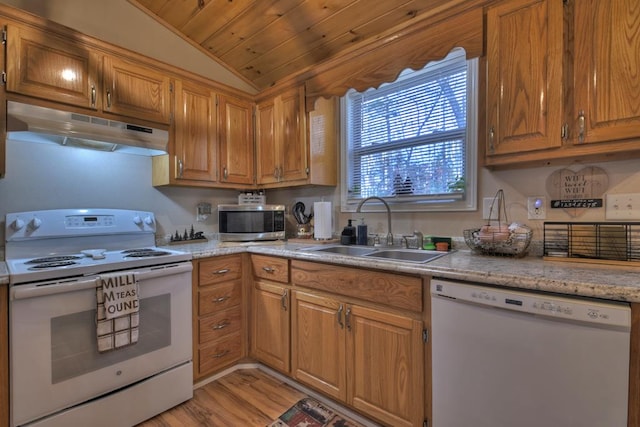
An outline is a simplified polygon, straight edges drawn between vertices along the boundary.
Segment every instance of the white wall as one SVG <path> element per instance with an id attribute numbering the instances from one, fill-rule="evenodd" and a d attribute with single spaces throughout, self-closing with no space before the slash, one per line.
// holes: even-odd
<path id="1" fill-rule="evenodd" d="M 68 208 L 113 208 L 151 211 L 156 214 L 158 225 L 157 236 L 173 234 L 176 230 L 182 233 L 193 224 L 196 231 L 217 232 L 217 216 L 213 215 L 204 222 L 196 222 L 196 206 L 200 201 L 214 204 L 237 202 L 237 191 L 187 188 L 154 188 L 151 183 L 152 157 L 97 151 L 59 146 L 54 144 L 31 143 L 7 140 L 7 166 L 6 177 L 0 180 L 0 221 L 3 227 L 0 233 L 4 243 L 4 217 L 6 213 L 33 210 Z"/>

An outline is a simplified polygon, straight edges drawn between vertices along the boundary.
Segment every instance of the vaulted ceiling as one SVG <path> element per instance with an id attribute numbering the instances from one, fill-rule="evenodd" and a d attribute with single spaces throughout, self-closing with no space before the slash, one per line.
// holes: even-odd
<path id="1" fill-rule="evenodd" d="M 129 0 L 159 22 L 166 26 L 225 66 L 260 91 L 272 86 L 295 75 L 299 75 L 328 60 L 365 44 L 391 36 L 425 16 L 433 14 L 464 2 L 460 0 Z"/>

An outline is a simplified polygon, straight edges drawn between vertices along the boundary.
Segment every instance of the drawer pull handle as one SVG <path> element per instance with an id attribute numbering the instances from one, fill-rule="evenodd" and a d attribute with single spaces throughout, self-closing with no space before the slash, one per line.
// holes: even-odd
<path id="1" fill-rule="evenodd" d="M 337 320 L 339 325 L 341 329 L 344 329 L 344 324 L 342 321 L 342 315 L 344 308 L 345 307 L 341 304 L 340 303 L 337 313 Z"/>
<path id="2" fill-rule="evenodd" d="M 288 310 L 287 303 L 288 292 L 285 288 L 281 297 L 281 304 L 283 311 L 287 311 Z"/>
<path id="3" fill-rule="evenodd" d="M 221 358 L 227 355 L 231 351 L 227 350 L 222 351 L 212 356 L 215 358 Z"/>
<path id="4" fill-rule="evenodd" d="M 212 275 L 220 275 L 228 273 L 231 270 L 227 269 L 223 269 L 219 270 L 212 272 Z"/>
<path id="5" fill-rule="evenodd" d="M 221 297 L 215 298 L 211 301 L 214 303 L 220 303 L 224 302 L 229 299 L 230 299 L 230 296 L 223 296 Z"/>
<path id="6" fill-rule="evenodd" d="M 230 324 L 230 323 L 228 319 L 224 319 L 223 321 L 216 325 L 212 326 L 213 331 L 214 330 L 218 330 L 223 329 L 229 326 Z"/>
<path id="7" fill-rule="evenodd" d="M 271 274 L 275 273 L 276 269 L 272 267 L 265 266 L 261 268 L 266 272 Z"/>

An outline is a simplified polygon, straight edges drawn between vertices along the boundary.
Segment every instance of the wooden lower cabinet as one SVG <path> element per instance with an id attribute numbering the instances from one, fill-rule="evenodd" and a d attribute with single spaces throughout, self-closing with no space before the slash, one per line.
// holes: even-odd
<path id="1" fill-rule="evenodd" d="M 252 291 L 252 309 L 251 356 L 265 364 L 277 370 L 288 374 L 290 370 L 290 292 L 287 287 L 260 281 L 254 284 Z"/>
<path id="2" fill-rule="evenodd" d="M 246 352 L 243 312 L 242 254 L 233 254 L 200 260 L 194 263 L 194 285 L 193 289 L 194 305 L 194 380 L 199 380 L 233 364 L 241 359 Z"/>
<path id="3" fill-rule="evenodd" d="M 349 405 L 370 417 L 392 426 L 421 426 L 425 415 L 422 406 L 424 383 L 422 322 L 413 318 L 328 297 L 295 290 L 292 299 L 292 374 L 295 379 Z"/>
<path id="4" fill-rule="evenodd" d="M 289 273 L 289 262 L 286 258 L 258 255 L 252 255 L 251 259 L 252 275 L 254 279 L 251 302 L 252 327 L 251 334 L 251 356 L 265 364 L 288 375 L 290 371 L 290 296 Z"/>

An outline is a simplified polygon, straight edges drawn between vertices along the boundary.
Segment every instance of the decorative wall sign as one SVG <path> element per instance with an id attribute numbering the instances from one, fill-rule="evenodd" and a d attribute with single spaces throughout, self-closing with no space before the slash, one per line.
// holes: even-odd
<path id="1" fill-rule="evenodd" d="M 552 173 L 547 179 L 546 184 L 547 193 L 551 196 L 551 208 L 561 208 L 572 217 L 576 217 L 581 215 L 589 208 L 603 207 L 603 196 L 608 188 L 608 176 L 605 170 L 598 167 L 586 167 L 576 172 L 569 169 L 561 169 Z"/>

